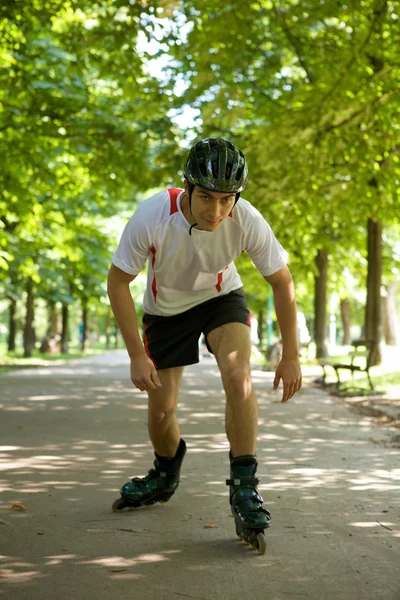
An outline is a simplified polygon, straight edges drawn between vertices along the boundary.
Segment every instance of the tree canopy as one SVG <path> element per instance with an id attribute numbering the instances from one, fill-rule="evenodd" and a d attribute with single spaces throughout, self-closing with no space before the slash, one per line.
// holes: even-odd
<path id="1" fill-rule="evenodd" d="M 25 277 L 33 277 L 43 297 L 72 302 L 71 294 L 98 297 L 103 293 L 105 273 L 116 239 L 108 234 L 107 223 L 114 214 L 133 207 L 142 194 L 164 185 L 179 185 L 185 153 L 193 138 L 224 135 L 243 148 L 249 163 L 250 179 L 244 195 L 267 217 L 281 243 L 290 251 L 292 270 L 299 283 L 300 301 L 309 305 L 317 251 L 324 249 L 331 255 L 330 286 L 345 296 L 354 283 L 366 279 L 367 219 L 384 222 L 384 282 L 393 279 L 398 261 L 399 194 L 400 60 L 400 9 L 394 0 L 355 0 L 350 3 L 313 0 L 259 0 L 250 3 L 196 0 L 148 3 L 126 0 L 68 1 L 54 0 L 5 2 L 0 9 L 0 246 L 0 284 L 6 296 L 14 293 Z M 242 273 L 256 307 L 264 299 L 255 271 L 242 259 Z M 198 117 L 183 128 L 175 117 L 190 112 Z"/>

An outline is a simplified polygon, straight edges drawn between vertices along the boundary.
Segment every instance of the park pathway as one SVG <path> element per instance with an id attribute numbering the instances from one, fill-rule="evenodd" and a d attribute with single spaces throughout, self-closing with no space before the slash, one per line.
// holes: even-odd
<path id="1" fill-rule="evenodd" d="M 0 581 L 0 596 L 8 600 L 153 600 L 221 600 L 400 600 L 400 452 L 391 441 L 399 431 L 358 413 L 339 400 L 309 384 L 287 405 L 279 403 L 280 393 L 272 392 L 272 374 L 254 370 L 253 377 L 260 404 L 259 457 L 260 491 L 274 518 L 263 557 L 236 539 L 227 499 L 228 447 L 224 431 L 224 397 L 215 363 L 211 357 L 185 370 L 179 413 L 182 434 L 188 446 L 180 487 L 169 503 L 115 515 L 110 509 L 121 485 L 130 477 L 145 474 L 153 462 L 146 426 L 146 396 L 131 386 L 125 352 L 119 351 L 63 365 L 16 371 L 0 375 Z"/>

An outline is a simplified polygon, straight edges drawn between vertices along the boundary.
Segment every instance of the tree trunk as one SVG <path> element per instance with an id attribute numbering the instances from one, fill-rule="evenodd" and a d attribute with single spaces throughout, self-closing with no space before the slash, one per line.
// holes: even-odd
<path id="1" fill-rule="evenodd" d="M 351 313 L 350 300 L 347 298 L 344 299 L 341 299 L 340 304 L 343 332 L 342 345 L 351 345 Z"/>
<path id="2" fill-rule="evenodd" d="M 387 287 L 387 293 L 384 305 L 384 328 L 386 344 L 396 346 L 399 342 L 399 323 L 396 308 L 396 294 L 397 282 L 392 280 Z"/>
<path id="3" fill-rule="evenodd" d="M 32 356 L 32 352 L 35 347 L 35 340 L 36 342 L 34 327 L 34 307 L 33 280 L 30 276 L 27 281 L 26 288 L 27 297 L 26 302 L 26 315 L 23 335 L 24 355 L 25 358 L 29 358 Z"/>
<path id="4" fill-rule="evenodd" d="M 81 347 L 81 351 L 84 352 L 87 350 L 87 344 L 88 322 L 88 312 L 87 299 L 82 299 L 82 328 Z"/>
<path id="5" fill-rule="evenodd" d="M 109 309 L 105 317 L 105 326 L 106 344 L 106 349 L 109 350 L 111 346 L 111 314 Z"/>
<path id="6" fill-rule="evenodd" d="M 53 301 L 48 301 L 48 335 L 52 336 L 52 337 L 56 336 L 59 332 L 58 316 L 56 307 L 56 303 Z"/>
<path id="7" fill-rule="evenodd" d="M 265 313 L 263 309 L 260 309 L 258 313 L 258 330 L 257 332 L 259 340 L 259 346 L 260 348 L 264 348 L 265 327 Z"/>
<path id="8" fill-rule="evenodd" d="M 368 260 L 367 283 L 367 300 L 365 316 L 365 336 L 372 344 L 372 352 L 370 366 L 381 364 L 382 358 L 382 351 L 381 347 L 382 339 L 382 314 L 381 291 L 382 267 L 382 223 L 369 219 L 368 222 L 368 231 L 367 254 Z"/>
<path id="9" fill-rule="evenodd" d="M 69 350 L 68 344 L 69 342 L 69 331 L 68 333 L 69 325 L 69 306 L 66 304 L 62 304 L 62 322 L 61 345 L 61 351 L 63 354 L 67 354 Z"/>
<path id="10" fill-rule="evenodd" d="M 114 334 L 115 336 L 114 349 L 117 349 L 119 345 L 119 329 L 117 324 L 115 320 L 114 321 Z"/>
<path id="11" fill-rule="evenodd" d="M 314 313 L 314 336 L 316 344 L 316 358 L 328 357 L 327 340 L 327 289 L 328 267 L 328 251 L 325 249 L 319 249 L 317 255 L 316 260 L 317 270 L 318 272 L 315 278 Z"/>
<path id="12" fill-rule="evenodd" d="M 16 317 L 17 309 L 17 300 L 14 296 L 10 298 L 9 311 L 9 328 L 7 345 L 8 347 L 8 352 L 14 352 L 16 348 L 16 343 L 17 321 Z"/>

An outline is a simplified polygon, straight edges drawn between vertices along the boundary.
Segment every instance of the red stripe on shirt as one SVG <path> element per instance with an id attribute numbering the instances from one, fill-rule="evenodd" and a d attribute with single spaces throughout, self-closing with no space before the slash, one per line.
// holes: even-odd
<path id="1" fill-rule="evenodd" d="M 218 273 L 217 277 L 217 281 L 216 288 L 218 292 L 221 292 L 222 289 L 221 285 L 223 278 L 223 271 L 219 273 Z M 227 265 L 224 269 L 224 271 L 228 269 L 228 267 Z"/>
<path id="2" fill-rule="evenodd" d="M 155 275 L 153 276 L 152 287 L 152 291 L 155 303 L 157 300 L 157 284 Z M 152 259 L 152 269 L 154 270 L 155 263 L 156 259 L 156 250 L 153 244 L 150 249 L 151 252 L 153 256 Z"/>
<path id="3" fill-rule="evenodd" d="M 169 188 L 168 191 L 170 198 L 170 215 L 174 214 L 174 213 L 178 212 L 177 202 L 177 198 L 179 194 L 182 190 L 177 188 Z"/>

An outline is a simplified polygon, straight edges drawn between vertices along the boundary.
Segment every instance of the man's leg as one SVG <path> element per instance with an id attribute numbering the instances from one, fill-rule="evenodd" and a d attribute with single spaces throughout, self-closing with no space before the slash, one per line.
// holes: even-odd
<path id="1" fill-rule="evenodd" d="M 221 374 L 222 380 L 226 395 L 226 432 L 230 444 L 232 456 L 255 455 L 256 451 L 258 420 L 258 410 L 257 401 L 252 387 L 250 367 L 251 341 L 249 326 L 240 323 L 227 323 L 211 331 L 206 338 L 216 358 Z"/>
<path id="2" fill-rule="evenodd" d="M 250 328 L 242 323 L 232 322 L 223 325 L 208 333 L 208 342 L 216 357 L 219 366 L 226 395 L 226 430 L 230 445 L 230 477 L 227 481 L 229 488 L 229 500 L 235 520 L 236 533 L 262 555 L 265 551 L 265 543 L 264 530 L 270 526 L 271 518 L 269 511 L 263 507 L 263 499 L 257 491 L 258 480 L 256 476 L 257 468 L 256 449 L 258 418 L 257 400 L 252 388 L 250 369 L 250 355 L 251 351 Z"/>
<path id="3" fill-rule="evenodd" d="M 174 367 L 176 368 L 162 369 L 157 371 L 158 375 L 163 387 L 148 392 L 148 423 L 149 435 L 155 451 L 159 456 L 166 457 L 175 457 L 180 441 L 180 431 L 178 422 L 175 414 L 183 371 L 185 367 Z"/>

